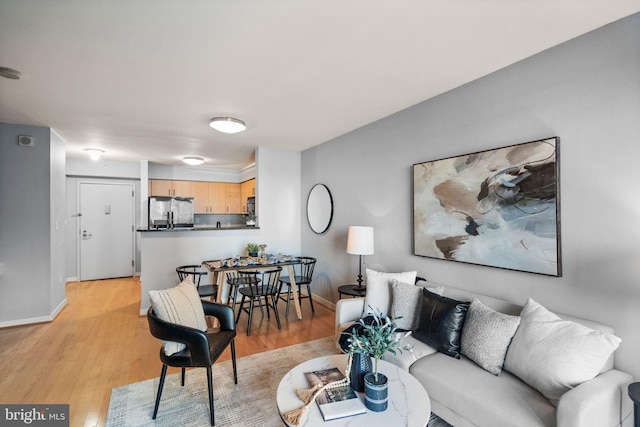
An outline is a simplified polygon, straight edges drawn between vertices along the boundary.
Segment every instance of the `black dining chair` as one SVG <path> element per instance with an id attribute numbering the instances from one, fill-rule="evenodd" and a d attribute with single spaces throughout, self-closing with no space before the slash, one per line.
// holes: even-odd
<path id="1" fill-rule="evenodd" d="M 166 354 L 162 346 L 160 350 L 160 358 L 163 363 L 153 415 L 155 421 L 158 411 L 162 392 L 168 366 L 181 368 L 182 374 L 181 383 L 184 387 L 185 379 L 185 367 L 203 367 L 207 368 L 208 393 L 210 412 L 210 425 L 215 426 L 214 407 L 212 365 L 226 349 L 230 347 L 235 385 L 237 382 L 237 373 L 235 347 L 234 339 L 236 335 L 234 317 L 231 307 L 202 300 L 205 315 L 216 317 L 220 323 L 220 329 L 215 332 L 204 332 L 198 329 L 163 321 L 157 316 L 151 306 L 147 313 L 147 317 L 151 334 L 161 340 L 178 342 L 186 345 L 185 349 L 171 355 Z"/>
<path id="2" fill-rule="evenodd" d="M 297 286 L 298 298 L 300 305 L 303 298 L 308 298 L 311 306 L 312 313 L 315 313 L 310 287 L 316 262 L 316 258 L 310 257 L 300 257 L 299 270 L 300 274 L 295 274 L 295 281 Z M 288 319 L 291 297 L 291 278 L 287 276 L 281 276 L 279 280 L 280 281 L 279 298 L 286 302 L 286 310 L 285 317 Z M 282 293 L 282 284 L 287 285 L 286 298 Z M 306 285 L 307 292 L 304 296 L 301 292 L 301 285 Z M 297 265 L 293 265 L 294 273 Z"/>
<path id="3" fill-rule="evenodd" d="M 190 276 L 198 291 L 199 296 L 202 298 L 210 297 L 213 302 L 217 300 L 218 286 L 211 284 L 201 284 L 202 277 L 208 275 L 207 271 L 203 270 L 201 265 L 185 265 L 175 268 L 180 282 L 181 282 Z"/>
<path id="4" fill-rule="evenodd" d="M 271 267 L 266 269 L 239 271 L 240 276 L 244 276 L 248 278 L 254 277 L 259 280 L 246 280 L 249 282 L 246 286 L 239 288 L 239 292 L 242 296 L 236 319 L 237 324 L 241 316 L 242 312 L 246 312 L 248 316 L 247 336 L 250 335 L 253 313 L 256 302 L 260 308 L 265 307 L 267 314 L 267 318 L 271 318 L 269 309 L 273 309 L 276 318 L 278 329 L 281 329 L 281 325 L 277 305 L 277 300 L 279 288 L 279 278 L 282 267 Z"/>
<path id="5" fill-rule="evenodd" d="M 252 283 L 258 283 L 260 280 L 256 274 L 240 274 L 239 271 L 231 271 L 226 273 L 226 280 L 229 287 L 229 294 L 228 303 L 232 308 L 235 311 L 236 302 L 238 294 L 238 289 L 242 287 L 246 286 Z M 262 306 L 261 309 L 262 312 Z"/>

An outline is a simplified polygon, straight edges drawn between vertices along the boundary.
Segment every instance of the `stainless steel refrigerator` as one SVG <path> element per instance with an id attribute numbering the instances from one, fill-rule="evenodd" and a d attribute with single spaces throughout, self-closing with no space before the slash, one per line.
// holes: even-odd
<path id="1" fill-rule="evenodd" d="M 157 196 L 150 196 L 148 204 L 148 229 L 164 228 L 193 227 L 194 221 L 194 214 L 193 197 L 179 197 Z"/>

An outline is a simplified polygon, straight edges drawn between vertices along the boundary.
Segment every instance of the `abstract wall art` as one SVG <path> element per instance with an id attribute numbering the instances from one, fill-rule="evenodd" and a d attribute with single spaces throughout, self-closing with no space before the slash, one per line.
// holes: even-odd
<path id="1" fill-rule="evenodd" d="M 546 139 L 454 157 L 413 164 L 413 251 L 414 255 L 561 277 L 559 190 L 559 137 Z"/>

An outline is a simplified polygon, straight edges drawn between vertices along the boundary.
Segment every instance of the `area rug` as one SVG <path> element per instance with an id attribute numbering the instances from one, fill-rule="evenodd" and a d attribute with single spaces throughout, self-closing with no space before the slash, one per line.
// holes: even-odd
<path id="1" fill-rule="evenodd" d="M 292 368 L 306 360 L 338 352 L 333 337 L 321 339 L 240 358 L 237 361 L 238 373 L 238 384 L 234 385 L 231 361 L 213 364 L 214 400 L 216 426 L 225 427 L 282 427 L 284 424 L 279 415 L 275 401 L 276 391 L 281 378 Z M 156 421 L 151 420 L 159 378 L 152 379 L 112 389 L 106 423 L 107 427 L 152 426 L 165 426 L 204 427 L 209 425 L 209 410 L 205 369 L 193 369 L 187 371 L 184 388 L 180 386 L 180 373 L 167 375 Z M 433 415 L 428 427 L 445 427 L 450 426 Z"/>

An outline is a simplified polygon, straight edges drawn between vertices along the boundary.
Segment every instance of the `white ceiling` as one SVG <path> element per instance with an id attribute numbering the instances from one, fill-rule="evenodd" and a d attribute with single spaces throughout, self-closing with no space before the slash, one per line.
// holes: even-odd
<path id="1" fill-rule="evenodd" d="M 67 157 L 86 157 L 85 148 L 105 149 L 104 159 L 134 161 L 145 159 L 157 163 L 178 165 L 182 156 L 192 155 L 204 157 L 209 167 L 238 169 L 252 163 L 254 148 L 260 146 L 297 150 L 312 147 L 449 90 L 601 26 L 640 11 L 640 0 L 180 0 L 0 0 L 0 66 L 15 68 L 23 74 L 21 80 L 0 79 L 0 122 L 52 127 L 67 143 Z M 247 122 L 248 131 L 233 135 L 220 134 L 207 126 L 210 117 L 231 115 Z"/>

